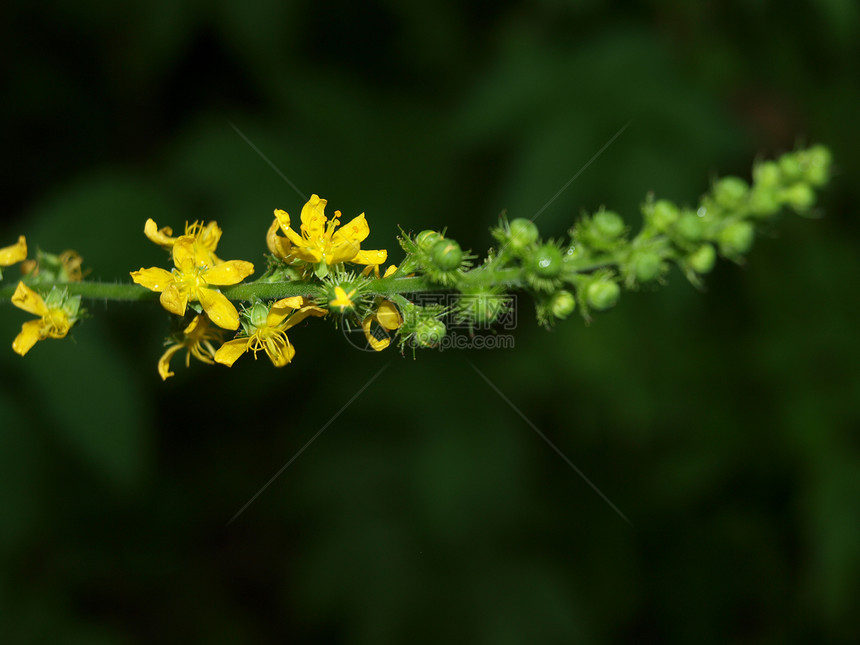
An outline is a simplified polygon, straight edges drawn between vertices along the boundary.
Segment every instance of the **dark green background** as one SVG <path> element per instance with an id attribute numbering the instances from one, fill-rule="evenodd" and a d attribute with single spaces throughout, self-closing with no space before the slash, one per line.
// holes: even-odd
<path id="1" fill-rule="evenodd" d="M 521 297 L 515 350 L 424 352 L 417 358 L 359 352 L 321 321 L 293 330 L 296 360 L 282 371 L 244 357 L 232 370 L 176 363 L 177 376 L 163 384 L 155 372 L 168 317 L 155 306 L 88 303 L 94 317 L 74 330 L 74 340 L 42 342 L 23 360 L 9 350 L 0 354 L 0 622 L 6 643 L 292 643 L 855 642 L 860 638 L 860 501 L 858 299 L 858 6 L 849 0 L 793 2 L 502 2 L 460 3 L 88 2 L 7 3 L 2 11 L 3 246 L 24 232 L 33 248 L 79 250 L 96 280 L 128 280 L 128 270 L 164 263 L 164 254 L 141 234 L 146 217 L 180 229 L 185 219 L 216 219 L 225 231 L 219 255 L 262 262 L 264 234 L 277 206 L 297 215 L 303 201 L 229 126 L 240 128 L 305 194 L 318 193 L 347 214 L 368 213 L 371 248 L 387 248 L 398 262 L 395 232 L 443 226 L 466 247 L 483 254 L 499 212 L 530 218 L 628 121 L 628 128 L 537 220 L 545 236 L 560 236 L 584 208 L 612 207 L 636 226 L 646 192 L 692 204 L 718 173 L 747 176 L 753 160 L 819 141 L 832 147 L 838 176 L 820 201 L 822 220 L 787 217 L 773 233 L 760 239 L 744 267 L 722 262 L 700 294 L 675 271 L 664 289 L 625 294 L 617 308 L 587 326 L 575 318 L 546 333 Z M 470 360 L 631 519 L 627 525 L 475 372 Z M 234 523 L 226 523 L 383 365 L 388 367 Z M 26 315 L 0 307 L 0 336 L 10 343 Z"/>

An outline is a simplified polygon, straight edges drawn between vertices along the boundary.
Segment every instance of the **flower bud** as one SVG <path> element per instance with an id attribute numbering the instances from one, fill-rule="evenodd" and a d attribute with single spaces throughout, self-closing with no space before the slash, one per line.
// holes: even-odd
<path id="1" fill-rule="evenodd" d="M 761 188 L 757 185 L 750 194 L 749 203 L 750 212 L 755 216 L 760 217 L 766 217 L 776 213 L 781 209 L 781 204 L 775 191 L 769 188 Z"/>
<path id="2" fill-rule="evenodd" d="M 430 250 L 430 258 L 437 269 L 447 272 L 455 270 L 459 268 L 463 259 L 463 254 L 459 245 L 455 240 L 445 239 L 440 239 L 433 244 Z"/>
<path id="3" fill-rule="evenodd" d="M 815 199 L 815 194 L 812 188 L 806 183 L 796 183 L 782 191 L 781 196 L 789 207 L 798 212 L 803 212 L 807 211 L 814 205 Z"/>
<path id="4" fill-rule="evenodd" d="M 714 267 L 716 260 L 716 252 L 714 248 L 711 244 L 704 244 L 686 258 L 687 263 L 690 268 L 697 273 L 702 274 L 709 273 Z"/>
<path id="5" fill-rule="evenodd" d="M 676 228 L 677 233 L 685 240 L 691 242 L 698 242 L 704 236 L 704 224 L 701 219 L 694 212 L 687 212 L 681 216 L 677 223 Z"/>
<path id="6" fill-rule="evenodd" d="M 713 190 L 714 198 L 717 204 L 728 210 L 733 210 L 738 208 L 748 193 L 749 187 L 745 181 L 737 177 L 730 176 L 720 179 L 715 185 Z"/>
<path id="7" fill-rule="evenodd" d="M 561 250 L 556 246 L 552 244 L 543 244 L 535 253 L 530 262 L 530 268 L 536 275 L 542 278 L 554 278 L 558 276 L 562 267 L 562 257 Z"/>
<path id="8" fill-rule="evenodd" d="M 830 167 L 832 160 L 832 156 L 829 150 L 825 146 L 818 145 L 807 150 L 803 156 L 806 162 L 805 179 L 814 186 L 822 186 L 828 182 L 830 174 Z"/>
<path id="9" fill-rule="evenodd" d="M 417 326 L 414 333 L 414 340 L 417 345 L 428 348 L 437 346 L 445 336 L 447 331 L 444 323 L 436 319 L 431 318 L 420 322 Z"/>
<path id="10" fill-rule="evenodd" d="M 549 309 L 554 317 L 560 319 L 564 319 L 571 315 L 575 309 L 576 305 L 576 300 L 572 293 L 566 290 L 560 290 L 551 297 L 549 304 Z"/>
<path id="11" fill-rule="evenodd" d="M 509 245 L 512 250 L 520 252 L 536 242 L 539 236 L 539 232 L 537 226 L 530 220 L 523 218 L 516 218 L 509 223 Z"/>
<path id="12" fill-rule="evenodd" d="M 679 219 L 679 212 L 677 207 L 670 201 L 662 199 L 654 203 L 650 213 L 650 220 L 655 229 L 662 232 L 666 231 Z"/>
<path id="13" fill-rule="evenodd" d="M 429 251 L 435 243 L 444 238 L 439 232 L 431 230 L 423 230 L 416 235 L 415 242 L 418 247 L 426 251 Z"/>
<path id="14" fill-rule="evenodd" d="M 631 264 L 630 269 L 636 280 L 641 283 L 649 282 L 657 278 L 663 272 L 663 262 L 662 258 L 658 253 L 648 250 L 643 250 L 633 254 L 630 261 Z"/>
<path id="15" fill-rule="evenodd" d="M 508 297 L 486 290 L 481 290 L 476 292 L 463 294 L 458 301 L 459 315 L 465 320 L 471 323 L 475 323 L 481 328 L 487 328 L 508 308 Z"/>
<path id="16" fill-rule="evenodd" d="M 595 214 L 592 221 L 596 231 L 604 240 L 609 241 L 615 240 L 623 233 L 625 228 L 623 219 L 616 213 L 612 211 L 601 211 Z"/>
<path id="17" fill-rule="evenodd" d="M 779 165 L 773 161 L 768 161 L 758 164 L 754 169 L 754 179 L 757 187 L 772 189 L 780 186 L 782 181 L 782 174 Z"/>
<path id="18" fill-rule="evenodd" d="M 803 167 L 797 154 L 784 154 L 779 160 L 779 168 L 782 175 L 784 183 L 790 183 L 802 179 L 803 173 Z"/>
<path id="19" fill-rule="evenodd" d="M 748 252 L 753 244 L 755 232 L 753 227 L 749 222 L 739 221 L 730 224 L 720 231 L 718 238 L 721 253 L 730 258 L 739 256 Z"/>
<path id="20" fill-rule="evenodd" d="M 256 302 L 250 309 L 246 310 L 249 322 L 253 327 L 257 328 L 265 326 L 269 311 L 269 307 L 265 304 L 261 302 Z"/>
<path id="21" fill-rule="evenodd" d="M 610 308 L 616 304 L 620 294 L 620 288 L 616 282 L 609 280 L 602 280 L 592 283 L 586 288 L 586 298 L 589 306 L 599 311 L 602 311 Z"/>

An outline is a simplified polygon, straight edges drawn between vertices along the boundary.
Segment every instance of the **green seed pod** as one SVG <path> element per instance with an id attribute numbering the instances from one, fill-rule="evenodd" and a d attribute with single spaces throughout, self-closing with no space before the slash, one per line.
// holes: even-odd
<path id="1" fill-rule="evenodd" d="M 597 233 L 608 242 L 616 239 L 623 233 L 625 228 L 623 219 L 616 213 L 612 211 L 600 211 L 593 216 L 593 224 Z"/>
<path id="2" fill-rule="evenodd" d="M 441 321 L 434 319 L 430 319 L 420 322 L 417 326 L 414 333 L 414 341 L 418 346 L 428 348 L 437 346 L 445 336 L 447 331 L 445 325 Z"/>
<path id="3" fill-rule="evenodd" d="M 517 251 L 521 251 L 538 241 L 539 233 L 537 226 L 530 220 L 523 218 L 516 218 L 509 223 L 509 245 L 512 250 Z"/>
<path id="4" fill-rule="evenodd" d="M 714 187 L 713 192 L 715 201 L 721 206 L 729 210 L 733 210 L 739 207 L 749 191 L 749 186 L 745 181 L 737 177 L 729 176 L 719 180 Z"/>
<path id="5" fill-rule="evenodd" d="M 556 246 L 552 244 L 543 244 L 535 253 L 530 262 L 530 267 L 533 272 L 541 278 L 554 278 L 558 276 L 562 267 L 562 254 L 560 249 Z"/>
<path id="6" fill-rule="evenodd" d="M 657 231 L 665 232 L 674 225 L 678 219 L 680 214 L 678 208 L 671 201 L 665 200 L 658 200 L 653 206 L 650 216 L 651 223 Z"/>
<path id="7" fill-rule="evenodd" d="M 596 310 L 601 311 L 608 309 L 616 304 L 620 295 L 620 288 L 616 282 L 609 280 L 602 280 L 592 283 L 587 287 L 586 298 L 589 306 Z"/>
<path id="8" fill-rule="evenodd" d="M 489 327 L 508 307 L 508 297 L 488 290 L 480 290 L 475 292 L 463 294 L 458 301 L 458 311 L 460 318 L 470 323 L 474 323 L 483 328 Z"/>
<path id="9" fill-rule="evenodd" d="M 439 232 L 431 230 L 423 230 L 416 235 L 415 242 L 418 247 L 426 251 L 430 250 L 436 242 L 443 239 L 443 237 Z"/>
<path id="10" fill-rule="evenodd" d="M 564 319 L 571 315 L 575 309 L 576 305 L 576 300 L 572 293 L 566 290 L 560 290 L 551 297 L 549 304 L 550 311 L 555 318 Z"/>
<path id="11" fill-rule="evenodd" d="M 716 252 L 714 248 L 711 244 L 704 244 L 691 254 L 687 256 L 687 263 L 692 270 L 700 274 L 705 274 L 710 272 L 715 265 L 716 259 Z"/>
<path id="12" fill-rule="evenodd" d="M 677 223 L 676 228 L 677 233 L 685 240 L 691 242 L 697 242 L 701 240 L 704 234 L 704 224 L 701 219 L 694 212 L 687 212 L 681 216 Z"/>
<path id="13" fill-rule="evenodd" d="M 463 253 L 459 245 L 455 240 L 445 239 L 440 239 L 433 244 L 430 250 L 430 258 L 437 269 L 446 272 L 453 271 L 459 268 L 463 259 Z"/>
<path id="14" fill-rule="evenodd" d="M 781 204 L 775 191 L 769 188 L 761 188 L 757 186 L 751 192 L 748 204 L 751 212 L 754 216 L 761 217 L 768 217 L 778 212 L 781 208 Z"/>
<path id="15" fill-rule="evenodd" d="M 643 283 L 649 282 L 659 277 L 663 270 L 663 262 L 662 258 L 658 253 L 649 250 L 646 250 L 635 253 L 631 259 L 631 271 L 638 282 Z"/>
<path id="16" fill-rule="evenodd" d="M 255 328 L 265 326 L 266 321 L 269 313 L 269 307 L 261 302 L 256 302 L 247 312 L 249 323 Z"/>
<path id="17" fill-rule="evenodd" d="M 798 212 L 803 212 L 807 211 L 814 205 L 815 199 L 815 194 L 812 188 L 806 183 L 797 183 L 782 191 L 781 196 L 788 206 Z"/>
<path id="18" fill-rule="evenodd" d="M 730 224 L 720 231 L 718 238 L 721 253 L 727 257 L 734 258 L 744 254 L 748 252 L 752 246 L 755 234 L 754 227 L 748 222 L 741 221 Z"/>
<path id="19" fill-rule="evenodd" d="M 779 165 L 773 161 L 767 161 L 759 164 L 755 167 L 753 173 L 756 186 L 758 187 L 770 189 L 780 186 L 782 182 L 782 174 Z"/>

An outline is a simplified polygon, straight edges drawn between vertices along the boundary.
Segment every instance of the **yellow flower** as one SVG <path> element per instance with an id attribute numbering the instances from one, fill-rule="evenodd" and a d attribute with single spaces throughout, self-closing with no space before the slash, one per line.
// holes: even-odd
<path id="1" fill-rule="evenodd" d="M 378 306 L 376 312 L 368 316 L 362 321 L 362 325 L 367 341 L 375 351 L 381 351 L 388 347 L 390 343 L 390 337 L 382 338 L 378 338 L 372 333 L 371 328 L 374 321 L 387 332 L 393 331 L 399 328 L 402 324 L 402 319 L 396 306 L 391 301 L 383 299 Z"/>
<path id="2" fill-rule="evenodd" d="M 352 289 L 348 294 L 344 288 L 338 285 L 334 289 L 334 293 L 335 297 L 329 301 L 329 308 L 341 311 L 354 308 L 354 303 L 352 299 L 356 294 L 358 290 Z"/>
<path id="3" fill-rule="evenodd" d="M 0 267 L 9 266 L 16 264 L 26 259 L 28 251 L 25 236 L 21 235 L 18 239 L 17 243 L 6 247 L 0 248 Z"/>
<path id="4" fill-rule="evenodd" d="M 181 316 L 185 314 L 187 303 L 198 301 L 213 322 L 220 327 L 233 330 L 238 329 L 239 323 L 238 313 L 234 305 L 220 292 L 209 287 L 209 285 L 223 286 L 237 284 L 253 273 L 254 268 L 252 263 L 240 260 L 234 260 L 210 266 L 201 255 L 195 238 L 191 235 L 178 237 L 173 246 L 173 259 L 176 268 L 172 272 L 156 267 L 130 272 L 134 282 L 161 294 L 160 302 L 167 311 Z"/>
<path id="5" fill-rule="evenodd" d="M 175 374 L 169 370 L 169 363 L 174 354 L 182 349 L 186 349 L 186 367 L 190 366 L 190 358 L 193 357 L 207 364 L 214 364 L 214 356 L 216 351 L 212 341 L 221 343 L 223 339 L 221 331 L 212 328 L 206 315 L 198 314 L 183 331 L 181 338 L 176 338 L 160 358 L 158 362 L 158 372 L 163 381 Z"/>
<path id="6" fill-rule="evenodd" d="M 276 367 L 282 367 L 289 363 L 296 353 L 285 332 L 309 316 L 324 316 L 327 312 L 323 308 L 307 304 L 301 295 L 282 299 L 274 303 L 264 316 L 256 316 L 252 314 L 252 319 L 247 329 L 248 336 L 229 341 L 220 347 L 214 357 L 216 362 L 230 366 L 242 355 L 248 351 L 253 351 L 255 359 L 258 351 L 264 350 Z"/>
<path id="7" fill-rule="evenodd" d="M 204 226 L 199 220 L 192 223 L 186 222 L 184 236 L 193 236 L 196 246 L 196 251 L 207 259 L 207 264 L 216 265 L 223 262 L 214 254 L 223 231 L 218 227 L 217 222 L 213 221 Z M 168 250 L 172 250 L 174 245 L 179 238 L 170 237 L 173 232 L 171 227 L 165 227 L 158 229 L 157 225 L 153 219 L 149 218 L 145 224 L 144 233 L 149 240 Z"/>
<path id="8" fill-rule="evenodd" d="M 314 194 L 302 209 L 300 233 L 292 228 L 289 215 L 281 209 L 274 210 L 276 220 L 286 238 L 277 237 L 273 224 L 267 237 L 270 250 L 277 256 L 284 260 L 295 259 L 316 265 L 317 276 L 324 277 L 328 272 L 327 267 L 347 262 L 369 265 L 379 265 L 387 259 L 387 250 L 360 250 L 360 244 L 369 235 L 369 228 L 363 213 L 350 221 L 339 229 L 341 213 L 336 210 L 334 219 L 328 220 L 324 213 L 327 202 Z"/>
<path id="9" fill-rule="evenodd" d="M 29 313 L 39 316 L 39 319 L 26 322 L 22 325 L 22 330 L 14 340 L 12 347 L 15 352 L 22 356 L 26 355 L 36 342 L 49 338 L 62 338 L 66 336 L 70 328 L 76 322 L 79 309 L 80 296 L 69 298 L 64 292 L 54 289 L 46 300 L 23 283 L 19 282 L 13 295 L 11 301 L 13 305 Z"/>

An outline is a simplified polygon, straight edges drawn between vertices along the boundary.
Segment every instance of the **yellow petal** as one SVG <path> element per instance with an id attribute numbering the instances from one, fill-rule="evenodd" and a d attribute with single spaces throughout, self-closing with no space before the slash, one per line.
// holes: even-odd
<path id="1" fill-rule="evenodd" d="M 250 262 L 239 260 L 232 260 L 220 264 L 207 270 L 204 277 L 207 283 L 221 286 L 237 284 L 243 280 L 254 272 L 254 265 Z"/>
<path id="2" fill-rule="evenodd" d="M 365 214 L 363 213 L 341 227 L 332 236 L 331 241 L 333 245 L 338 245 L 346 241 L 352 241 L 360 244 L 369 234 L 369 227 L 366 221 Z"/>
<path id="3" fill-rule="evenodd" d="M 216 362 L 222 364 L 229 366 L 233 365 L 237 359 L 247 351 L 249 343 L 249 338 L 239 338 L 224 343 L 216 352 L 214 357 Z"/>
<path id="4" fill-rule="evenodd" d="M 156 267 L 145 269 L 142 268 L 138 271 L 131 272 L 130 274 L 134 282 L 146 288 L 156 292 L 162 292 L 175 281 L 172 273 L 164 269 Z"/>
<path id="5" fill-rule="evenodd" d="M 160 304 L 168 311 L 176 315 L 184 316 L 188 300 L 188 292 L 184 290 L 180 290 L 175 284 L 171 283 L 165 288 L 160 297 Z"/>
<path id="6" fill-rule="evenodd" d="M 375 351 L 381 351 L 388 347 L 390 343 L 390 338 L 378 339 L 371 333 L 371 326 L 375 316 L 370 316 L 366 317 L 362 322 L 362 327 L 364 331 L 367 341 Z"/>
<path id="7" fill-rule="evenodd" d="M 381 326 L 390 331 L 398 329 L 402 323 L 402 319 L 396 306 L 390 300 L 383 300 L 380 304 L 375 315 L 377 320 Z"/>
<path id="8" fill-rule="evenodd" d="M 0 266 L 10 266 L 26 259 L 28 251 L 25 236 L 19 236 L 18 242 L 16 244 L 2 248 L 0 248 Z"/>
<path id="9" fill-rule="evenodd" d="M 288 213 L 282 209 L 275 209 L 274 212 L 275 217 L 275 221 L 281 229 L 286 236 L 288 230 L 290 230 L 291 221 Z"/>
<path id="10" fill-rule="evenodd" d="M 13 350 L 23 357 L 29 351 L 36 342 L 43 339 L 41 333 L 41 320 L 31 320 L 23 324 L 21 331 L 14 340 L 12 346 Z"/>
<path id="11" fill-rule="evenodd" d="M 360 250 L 351 258 L 348 261 L 359 264 L 376 265 L 383 264 L 387 259 L 387 250 Z"/>
<path id="12" fill-rule="evenodd" d="M 215 221 L 211 221 L 197 233 L 197 237 L 198 243 L 207 249 L 213 256 L 222 235 L 222 231 Z"/>
<path id="13" fill-rule="evenodd" d="M 295 354 L 295 349 L 285 336 L 286 344 L 281 347 L 280 345 L 271 347 L 276 347 L 279 349 L 270 350 L 270 346 L 267 346 L 266 351 L 271 361 L 275 367 L 282 367 L 290 363 Z"/>
<path id="14" fill-rule="evenodd" d="M 317 194 L 313 194 L 310 199 L 304 206 L 301 213 L 302 229 L 313 239 L 321 238 L 324 232 L 327 219 L 324 212 L 327 201 L 319 198 Z"/>
<path id="15" fill-rule="evenodd" d="M 169 370 L 169 363 L 173 355 L 184 347 L 182 344 L 173 344 L 164 353 L 159 360 L 157 370 L 163 381 L 175 374 Z"/>
<path id="16" fill-rule="evenodd" d="M 144 233 L 149 240 L 162 247 L 169 249 L 171 249 L 175 241 L 175 238 L 171 237 L 173 230 L 169 227 L 163 227 L 162 229 L 158 229 L 157 225 L 153 219 L 149 218 L 145 224 Z"/>
<path id="17" fill-rule="evenodd" d="M 48 315 L 48 309 L 40 295 L 28 287 L 23 282 L 19 282 L 11 299 L 12 304 L 18 308 L 35 315 L 44 316 Z"/>
<path id="18" fill-rule="evenodd" d="M 191 273 L 197 266 L 197 255 L 195 247 L 195 238 L 192 236 L 184 235 L 177 238 L 172 248 L 173 261 L 176 267 L 184 273 Z"/>
<path id="19" fill-rule="evenodd" d="M 315 264 L 321 261 L 322 257 L 322 253 L 319 249 L 311 247 L 307 247 L 295 245 L 290 248 L 290 255 L 305 262 Z"/>
<path id="20" fill-rule="evenodd" d="M 339 285 L 334 288 L 335 298 L 330 301 L 328 306 L 342 308 L 351 308 L 354 304 L 350 296 L 355 295 L 356 291 L 352 290 L 350 294 L 347 294 L 345 290 Z"/>
<path id="21" fill-rule="evenodd" d="M 286 259 L 290 249 L 291 245 L 289 240 L 277 234 L 279 227 L 279 220 L 275 219 L 269 229 L 266 236 L 266 241 L 269 251 L 275 256 L 281 259 Z"/>
<path id="22" fill-rule="evenodd" d="M 306 306 L 293 314 L 282 327 L 283 330 L 289 329 L 302 321 L 309 316 L 322 317 L 328 313 L 327 310 L 316 306 Z"/>
<path id="23" fill-rule="evenodd" d="M 238 329 L 239 325 L 239 316 L 235 307 L 224 295 L 217 291 L 205 288 L 198 289 L 198 296 L 200 303 L 212 322 L 225 329 L 234 330 Z"/>
<path id="24" fill-rule="evenodd" d="M 387 278 L 394 274 L 397 270 L 397 265 L 390 265 L 385 271 L 383 277 L 383 278 Z M 387 251 L 386 254 L 387 256 Z"/>
<path id="25" fill-rule="evenodd" d="M 358 241 L 350 240 L 342 240 L 338 245 L 334 245 L 327 249 L 326 258 L 327 265 L 335 265 L 350 261 L 360 252 L 360 246 Z"/>

